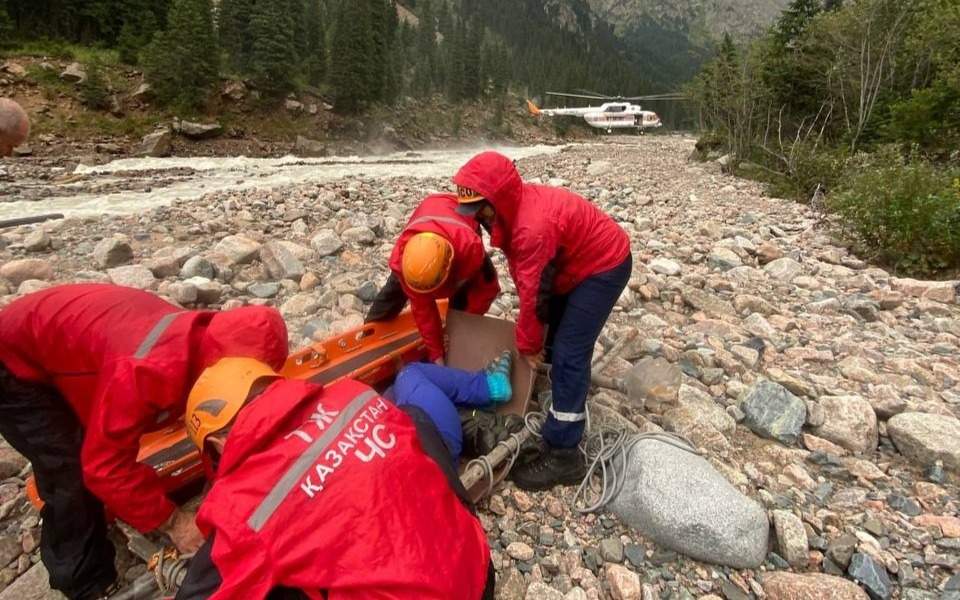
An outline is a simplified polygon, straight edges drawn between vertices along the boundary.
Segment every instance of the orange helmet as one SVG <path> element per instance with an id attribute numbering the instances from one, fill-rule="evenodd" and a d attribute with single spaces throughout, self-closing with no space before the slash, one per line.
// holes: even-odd
<path id="1" fill-rule="evenodd" d="M 185 414 L 185 424 L 188 435 L 197 447 L 203 451 L 206 438 L 228 426 L 246 402 L 250 391 L 256 381 L 265 377 L 277 378 L 281 376 L 269 366 L 252 358 L 228 357 L 220 360 L 203 371 L 193 386 L 188 397 Z"/>
<path id="2" fill-rule="evenodd" d="M 441 287 L 448 278 L 454 258 L 454 249 L 450 242 L 440 235 L 430 232 L 422 232 L 415 235 L 410 238 L 404 248 L 401 262 L 403 279 L 407 286 L 418 293 L 429 293 Z"/>
<path id="3" fill-rule="evenodd" d="M 458 203 L 463 204 L 468 204 L 478 202 L 485 199 L 481 194 L 470 188 L 457 185 L 457 191 Z"/>

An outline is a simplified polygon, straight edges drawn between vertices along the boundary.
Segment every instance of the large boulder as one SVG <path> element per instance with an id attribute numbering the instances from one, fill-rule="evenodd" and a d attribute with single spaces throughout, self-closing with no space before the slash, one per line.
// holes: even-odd
<path id="1" fill-rule="evenodd" d="M 820 398 L 819 404 L 824 414 L 824 424 L 812 430 L 815 435 L 835 443 L 857 454 L 872 452 L 878 447 L 878 427 L 876 414 L 871 404 L 860 396 L 828 396 Z"/>
<path id="2" fill-rule="evenodd" d="M 932 464 L 938 460 L 943 461 L 944 466 L 955 471 L 960 471 L 960 420 L 946 416 L 926 413 L 906 412 L 892 417 L 887 423 L 887 431 L 897 448 L 904 456 L 925 465 Z"/>
<path id="3" fill-rule="evenodd" d="M 740 399 L 740 407 L 745 416 L 745 424 L 758 435 L 789 445 L 795 444 L 806 419 L 806 404 L 781 385 L 768 380 L 760 380 L 744 392 Z"/>
<path id="4" fill-rule="evenodd" d="M 808 574 L 797 574 L 785 572 L 775 572 L 763 577 L 761 583 L 768 600 L 808 600 L 816 598 L 818 600 L 868 600 L 867 594 L 856 584 L 843 578 L 820 573 Z"/>
<path id="5" fill-rule="evenodd" d="M 636 442 L 629 454 L 624 475 L 625 483 L 609 507 L 626 523 L 660 545 L 702 561 L 738 568 L 757 568 L 763 561 L 767 552 L 769 525 L 764 508 L 738 491 L 701 456 L 660 440 L 648 438 Z"/>
<path id="6" fill-rule="evenodd" d="M 30 280 L 50 281 L 53 277 L 53 269 L 48 261 L 41 259 L 31 258 L 10 261 L 4 264 L 0 269 L 0 277 L 6 279 L 11 282 L 14 286 L 18 286 L 25 281 Z"/>

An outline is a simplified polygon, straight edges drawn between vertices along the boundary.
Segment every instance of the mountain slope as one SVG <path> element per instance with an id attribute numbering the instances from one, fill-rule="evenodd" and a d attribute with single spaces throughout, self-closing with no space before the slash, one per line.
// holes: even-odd
<path id="1" fill-rule="evenodd" d="M 587 0 L 595 13 L 615 26 L 619 34 L 626 36 L 638 28 L 648 27 L 651 23 L 668 30 L 688 33 L 699 43 L 697 38 L 704 35 L 717 38 L 728 32 L 735 37 L 751 36 L 761 32 L 773 23 L 787 4 L 789 0 Z"/>

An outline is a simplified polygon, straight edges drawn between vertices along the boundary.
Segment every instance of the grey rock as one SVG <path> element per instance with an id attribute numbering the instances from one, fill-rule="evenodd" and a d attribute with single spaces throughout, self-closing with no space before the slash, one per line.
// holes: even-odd
<path id="1" fill-rule="evenodd" d="M 200 256 L 193 256 L 186 261 L 180 271 L 179 276 L 183 279 L 188 279 L 194 277 L 203 277 L 209 279 L 213 279 L 216 274 L 216 270 L 213 264 L 208 260 Z"/>
<path id="2" fill-rule="evenodd" d="M 138 148 L 136 153 L 141 156 L 152 157 L 166 157 L 172 155 L 173 145 L 173 136 L 169 130 L 163 130 L 154 132 L 143 137 Z"/>
<path id="3" fill-rule="evenodd" d="M 914 500 L 898 494 L 893 494 L 887 497 L 887 504 L 892 508 L 908 516 L 914 517 L 920 515 L 922 511 L 918 503 Z"/>
<path id="4" fill-rule="evenodd" d="M 708 262 L 711 267 L 718 269 L 722 271 L 726 271 L 743 265 L 741 258 L 735 252 L 728 248 L 722 247 L 715 247 L 708 257 Z"/>
<path id="5" fill-rule="evenodd" d="M 960 472 L 960 420 L 946 416 L 926 413 L 906 412 L 892 417 L 887 423 L 887 431 L 901 454 L 924 465 L 932 465 L 938 460 L 942 461 L 945 468 Z"/>
<path id="6" fill-rule="evenodd" d="M 271 298 L 275 296 L 279 293 L 280 285 L 276 282 L 257 282 L 248 286 L 247 291 L 252 295 L 259 298 Z"/>
<path id="7" fill-rule="evenodd" d="M 873 600 L 887 600 L 892 596 L 893 588 L 887 572 L 886 568 L 868 555 L 861 553 L 855 553 L 852 558 L 848 570 L 848 575 L 863 586 Z"/>
<path id="8" fill-rule="evenodd" d="M 628 525 L 639 530 L 646 537 L 664 547 L 703 561 L 740 568 L 754 568 L 762 564 L 766 554 L 769 526 L 765 511 L 755 502 L 740 493 L 702 457 L 655 439 L 643 439 L 636 444 L 629 454 L 623 489 L 613 500 L 610 509 Z M 702 498 L 710 498 L 711 502 L 704 502 Z"/>
<path id="9" fill-rule="evenodd" d="M 702 426 L 710 427 L 728 436 L 736 430 L 736 421 L 718 404 L 706 393 L 694 387 L 683 384 L 680 388 L 678 396 L 678 406 L 667 411 L 664 415 L 663 424 L 666 429 L 690 437 L 688 433 L 690 429 Z"/>
<path id="10" fill-rule="evenodd" d="M 132 265 L 121 266 L 106 270 L 107 274 L 110 278 L 111 282 L 117 285 L 125 286 L 143 290 L 151 289 L 156 286 L 157 281 L 153 274 L 147 267 L 138 264 Z"/>
<path id="11" fill-rule="evenodd" d="M 670 276 L 674 276 L 679 275 L 682 271 L 681 265 L 675 261 L 660 257 L 653 260 L 649 263 L 650 270 L 658 274 Z"/>
<path id="12" fill-rule="evenodd" d="M 644 566 L 645 562 L 645 551 L 642 545 L 636 544 L 627 544 L 624 549 L 624 554 L 628 562 L 636 568 L 640 568 Z"/>
<path id="13" fill-rule="evenodd" d="M 820 398 L 819 405 L 824 414 L 823 425 L 814 430 L 814 434 L 837 444 L 846 449 L 858 454 L 873 452 L 878 446 L 878 427 L 876 414 L 871 404 L 860 396 L 825 396 Z"/>
<path id="14" fill-rule="evenodd" d="M 57 592 L 50 589 L 49 584 L 49 575 L 42 563 L 37 563 L 16 580 L 8 587 L 0 592 L 0 600 L 63 600 L 64 596 Z"/>
<path id="15" fill-rule="evenodd" d="M 686 304 L 711 316 L 716 317 L 735 317 L 736 313 L 731 303 L 705 291 L 687 286 L 682 289 L 681 294 L 683 299 Z"/>
<path id="16" fill-rule="evenodd" d="M 49 249 L 52 241 L 50 235 L 43 229 L 37 228 L 25 237 L 23 242 L 24 248 L 27 252 L 41 252 Z"/>
<path id="17" fill-rule="evenodd" d="M 363 282 L 357 290 L 356 294 L 363 302 L 372 302 L 376 297 L 379 291 L 379 290 L 375 282 L 369 280 Z"/>
<path id="18" fill-rule="evenodd" d="M 291 279 L 298 282 L 305 273 L 305 266 L 290 249 L 279 242 L 272 241 L 267 243 L 260 248 L 260 258 L 270 277 L 277 279 Z"/>
<path id="19" fill-rule="evenodd" d="M 13 535 L 2 535 L 0 538 L 0 568 L 9 564 L 23 553 L 21 545 Z"/>
<path id="20" fill-rule="evenodd" d="M 784 257 L 773 261 L 764 266 L 764 271 L 771 277 L 789 283 L 803 272 L 803 266 L 793 259 Z"/>
<path id="21" fill-rule="evenodd" d="M 144 266 L 150 269 L 156 277 L 161 278 L 176 276 L 180 271 L 185 262 L 196 253 L 194 249 L 189 247 L 181 247 L 169 246 L 157 250 L 150 259 L 144 262 Z"/>
<path id="22" fill-rule="evenodd" d="M 258 255 L 263 245 L 243 235 L 231 235 L 222 239 L 214 248 L 214 252 L 218 253 L 227 258 L 230 265 L 245 264 L 254 260 Z"/>
<path id="23" fill-rule="evenodd" d="M 182 120 L 174 122 L 174 130 L 189 139 L 198 140 L 215 138 L 221 134 L 223 130 L 222 125 L 215 123 L 205 124 Z"/>
<path id="24" fill-rule="evenodd" d="M 683 374 L 679 367 L 670 363 L 662 358 L 644 358 L 635 364 L 625 378 L 625 383 L 630 400 L 638 407 L 645 407 L 648 411 L 656 413 L 663 413 L 668 407 L 677 405 L 678 396 Z"/>
<path id="25" fill-rule="evenodd" d="M 357 227 L 353 227 L 343 231 L 342 238 L 347 244 L 372 245 L 376 240 L 376 236 L 371 228 L 364 226 L 359 226 Z"/>
<path id="26" fill-rule="evenodd" d="M 599 546 L 599 552 L 601 557 L 605 562 L 612 563 L 621 563 L 624 559 L 624 548 L 619 539 L 613 538 L 606 538 L 601 540 Z"/>
<path id="27" fill-rule="evenodd" d="M 108 269 L 126 264 L 132 261 L 134 256 L 133 251 L 128 239 L 124 236 L 119 235 L 104 239 L 97 243 L 93 251 L 93 257 L 97 265 L 102 269 Z"/>
<path id="28" fill-rule="evenodd" d="M 859 542 L 856 537 L 850 534 L 844 534 L 829 542 L 827 552 L 827 556 L 842 569 L 846 569 L 849 565 L 852 557 L 855 552 Z"/>
<path id="29" fill-rule="evenodd" d="M 175 282 L 169 286 L 168 291 L 169 296 L 176 302 L 181 305 L 195 304 L 199 298 L 199 292 L 196 286 L 190 283 L 180 282 Z"/>
<path id="30" fill-rule="evenodd" d="M 525 561 L 531 560 L 535 555 L 534 550 L 528 545 L 526 543 L 517 541 L 509 544 L 506 549 L 506 553 L 512 558 L 516 560 Z"/>
<path id="31" fill-rule="evenodd" d="M 760 380 L 746 391 L 740 401 L 740 406 L 745 415 L 744 423 L 758 435 L 789 445 L 795 444 L 806 419 L 806 407 L 805 403 L 779 384 L 766 380 Z"/>
<path id="32" fill-rule="evenodd" d="M 323 157 L 327 156 L 329 152 L 326 144 L 298 135 L 294 147 L 294 154 L 298 156 L 307 157 Z"/>
<path id="33" fill-rule="evenodd" d="M 791 512 L 784 510 L 773 510 L 772 517 L 780 551 L 789 564 L 798 569 L 806 567 L 809 561 L 809 545 L 807 535 L 801 520 Z"/>
<path id="34" fill-rule="evenodd" d="M 196 287 L 198 296 L 198 302 L 209 305 L 219 303 L 223 289 L 219 283 L 200 276 L 185 280 L 183 283 L 192 285 Z"/>
<path id="35" fill-rule="evenodd" d="M 78 62 L 74 62 L 67 66 L 65 70 L 61 72 L 60 79 L 71 83 L 83 83 L 87 78 L 87 74 L 83 66 Z"/>
<path id="36" fill-rule="evenodd" d="M 318 232 L 311 240 L 311 247 L 316 251 L 317 255 L 321 258 L 335 254 L 341 250 L 344 246 L 343 242 L 332 229 L 325 229 Z"/>

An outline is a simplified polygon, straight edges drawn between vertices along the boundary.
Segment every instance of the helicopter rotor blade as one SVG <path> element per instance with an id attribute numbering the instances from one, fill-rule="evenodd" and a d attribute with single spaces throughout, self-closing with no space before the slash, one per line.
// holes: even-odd
<path id="1" fill-rule="evenodd" d="M 656 94 L 640 96 L 625 97 L 623 100 L 631 101 L 650 100 L 683 100 L 687 98 L 681 93 L 664 93 L 662 94 Z"/>
<path id="2" fill-rule="evenodd" d="M 595 100 L 604 100 L 608 98 L 601 96 L 594 96 L 579 94 L 574 94 L 551 92 L 546 92 L 547 95 L 563 97 L 581 98 Z"/>

